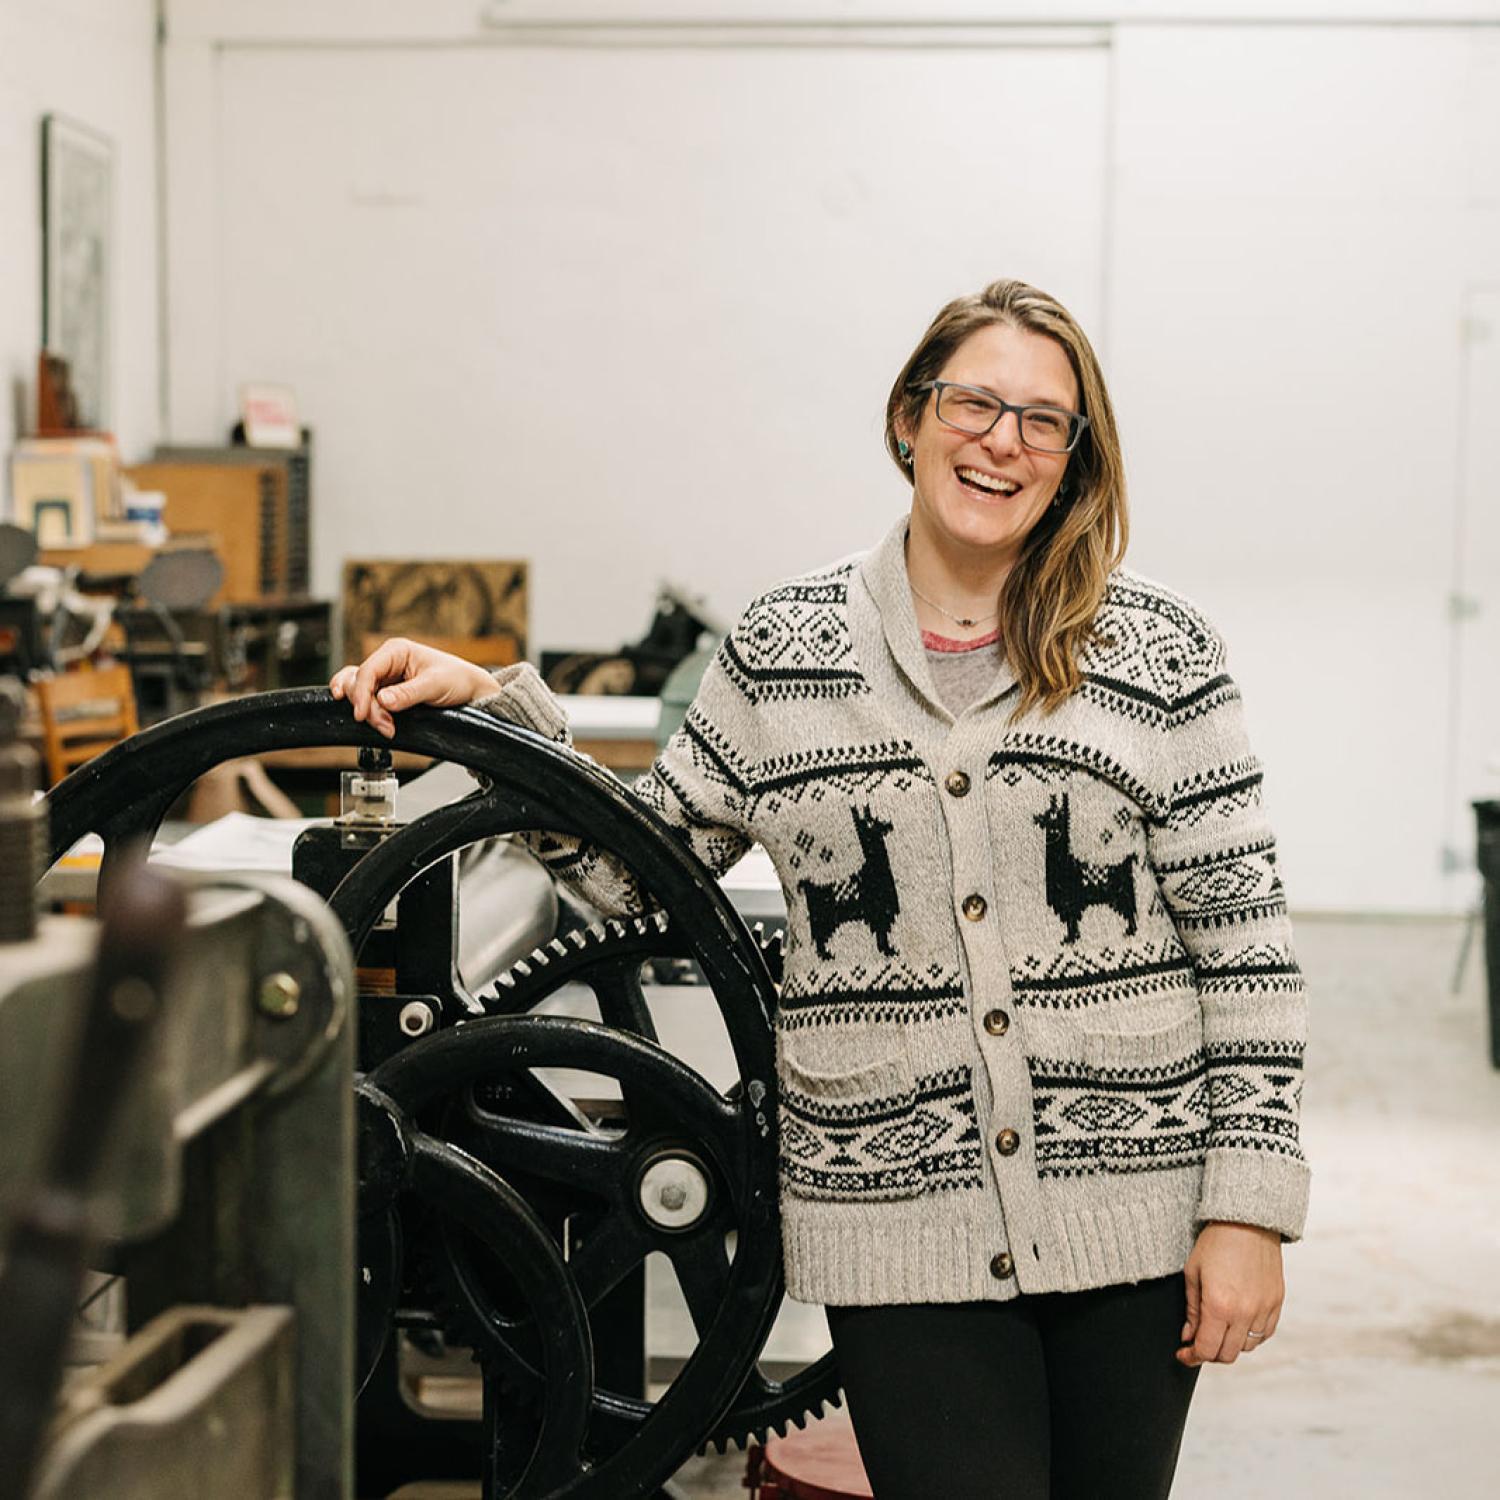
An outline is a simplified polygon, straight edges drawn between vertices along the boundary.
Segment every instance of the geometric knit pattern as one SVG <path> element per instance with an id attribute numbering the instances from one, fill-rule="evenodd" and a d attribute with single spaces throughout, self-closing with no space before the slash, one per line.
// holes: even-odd
<path id="1" fill-rule="evenodd" d="M 1184 1166 L 1201 1158 L 1208 1142 L 1210 1093 L 1203 1051 L 1199 1048 L 1176 1058 L 1092 1066 L 1060 1060 L 1028 1059 L 1036 1092 L 1039 1172 L 1044 1176 L 1108 1172 L 1146 1172 Z"/>
<path id="2" fill-rule="evenodd" d="M 1098 703 L 1116 715 L 1166 730 L 1210 710 L 1231 683 L 1220 669 L 1221 649 L 1189 605 L 1137 580 L 1117 574 L 1111 596 L 1112 609 L 1102 638 L 1091 644 L 1089 667 L 1080 697 Z"/>
<path id="3" fill-rule="evenodd" d="M 1106 1008 L 1150 994 L 1194 999 L 1198 982 L 1195 968 L 1174 931 L 1151 940 L 1134 939 L 1105 944 L 1081 953 L 1075 945 L 1020 958 L 1011 976 L 1012 991 L 1017 1005 L 1064 1010 Z"/>
<path id="4" fill-rule="evenodd" d="M 966 1012 L 963 978 L 956 966 L 934 962 L 919 974 L 897 959 L 866 963 L 856 962 L 832 974 L 808 968 L 784 979 L 780 994 L 780 1024 L 785 1032 L 812 1027 L 874 1024 L 902 1026 L 939 1020 Z"/>
<path id="5" fill-rule="evenodd" d="M 1139 1280 L 1181 1269 L 1198 1229 L 1210 1219 L 1255 1224 L 1296 1240 L 1305 1226 L 1309 1174 L 1298 1131 L 1306 1031 L 1305 996 L 1286 916 L 1286 896 L 1239 696 L 1220 638 L 1195 605 L 1124 568 L 1112 575 L 1079 662 L 1083 684 L 1057 711 L 1014 717 L 1016 682 L 996 643 L 993 684 L 955 714 L 934 686 L 905 575 L 903 516 L 873 551 L 782 583 L 754 599 L 713 655 L 682 725 L 631 790 L 716 877 L 759 843 L 777 871 L 788 909 L 776 1042 L 782 1226 L 788 1292 L 806 1301 L 957 1301 Z M 537 832 L 519 835 L 552 872 L 608 916 L 645 911 L 653 898 L 615 858 L 583 839 Z M 568 744 L 566 717 L 531 667 L 500 668 L 489 711 Z M 1011 1276 L 990 1271 L 999 1250 L 1010 1250 Z"/>
<path id="6" fill-rule="evenodd" d="M 855 662 L 843 605 L 851 563 L 769 590 L 746 615 L 727 643 L 723 663 L 726 674 L 753 706 L 818 698 L 839 698 L 870 691 Z"/>
<path id="7" fill-rule="evenodd" d="M 783 1087 L 780 1143 L 785 1181 L 808 1198 L 836 1201 L 892 1200 L 930 1192 L 981 1187 L 982 1160 L 968 1069 L 958 1068 L 903 1081 L 891 1091 L 857 1099 L 831 1098 L 790 1081 Z"/>

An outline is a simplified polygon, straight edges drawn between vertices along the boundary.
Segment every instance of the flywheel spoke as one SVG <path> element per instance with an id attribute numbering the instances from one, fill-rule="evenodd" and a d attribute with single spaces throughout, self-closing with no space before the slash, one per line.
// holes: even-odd
<path id="1" fill-rule="evenodd" d="M 681 1291 L 696 1330 L 701 1334 L 721 1312 L 730 1273 L 730 1264 L 722 1228 L 712 1224 L 704 1230 L 670 1243 L 664 1247 L 671 1261 Z"/>
<path id="2" fill-rule="evenodd" d="M 602 1018 L 606 1025 L 633 1032 L 652 1042 L 657 1041 L 657 1034 L 644 991 L 641 978 L 641 962 L 627 959 L 622 963 L 601 966 L 589 975 L 588 982 L 596 994 Z"/>
<path id="3" fill-rule="evenodd" d="M 592 1307 L 642 1262 L 654 1246 L 642 1230 L 638 1228 L 627 1213 L 616 1213 L 598 1220 L 571 1246 L 567 1264 L 585 1304 Z"/>
<path id="4" fill-rule="evenodd" d="M 589 1191 L 610 1200 L 617 1196 L 625 1158 L 618 1144 L 589 1130 L 546 1125 L 476 1111 L 469 1114 L 464 1131 L 464 1146 L 501 1175 L 508 1169 Z"/>
<path id="5" fill-rule="evenodd" d="M 540 1492 L 562 1483 L 575 1472 L 589 1423 L 593 1392 L 593 1350 L 588 1323 L 574 1284 L 550 1238 L 522 1199 L 484 1166 L 448 1144 L 417 1134 L 412 1141 L 412 1187 L 432 1204 L 457 1219 L 499 1253 L 516 1276 L 536 1317 L 540 1353 L 547 1382 L 542 1430 L 526 1476 Z"/>

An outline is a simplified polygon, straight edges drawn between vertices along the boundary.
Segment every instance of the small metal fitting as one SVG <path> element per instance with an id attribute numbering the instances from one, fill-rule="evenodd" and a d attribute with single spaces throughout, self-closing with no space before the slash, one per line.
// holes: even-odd
<path id="1" fill-rule="evenodd" d="M 404 1005 L 399 1013 L 398 1022 L 399 1028 L 404 1035 L 414 1038 L 424 1035 L 432 1028 L 434 1018 L 430 1007 L 422 1001 L 411 1001 Z"/>
<path id="2" fill-rule="evenodd" d="M 258 1006 L 263 1013 L 276 1019 L 289 1019 L 297 1013 L 300 997 L 300 984 L 291 974 L 281 971 L 267 977 L 262 981 L 258 997 Z"/>
<path id="3" fill-rule="evenodd" d="M 699 1222 L 708 1209 L 710 1197 L 710 1181 L 705 1164 L 692 1154 L 667 1151 L 653 1158 L 640 1178 L 637 1189 L 639 1206 L 647 1220 L 655 1227 L 666 1230 L 685 1230 Z"/>

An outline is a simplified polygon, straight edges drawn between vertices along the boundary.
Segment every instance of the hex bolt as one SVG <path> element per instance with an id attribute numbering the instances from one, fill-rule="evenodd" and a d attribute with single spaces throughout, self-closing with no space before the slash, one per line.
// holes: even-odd
<path id="1" fill-rule="evenodd" d="M 404 1005 L 399 1013 L 398 1024 L 402 1033 L 409 1037 L 419 1037 L 427 1033 L 433 1026 L 433 1017 L 430 1007 L 419 1001 L 412 1001 Z"/>
<path id="2" fill-rule="evenodd" d="M 710 1181 L 707 1169 L 703 1162 L 690 1151 L 669 1149 L 658 1154 L 647 1164 L 638 1182 L 638 1203 L 646 1219 L 656 1228 L 669 1231 L 685 1230 L 700 1222 L 709 1207 Z"/>
<path id="3" fill-rule="evenodd" d="M 300 996 L 300 985 L 292 975 L 283 971 L 268 976 L 262 981 L 258 998 L 259 1008 L 263 1013 L 276 1019 L 289 1019 L 297 1013 Z"/>

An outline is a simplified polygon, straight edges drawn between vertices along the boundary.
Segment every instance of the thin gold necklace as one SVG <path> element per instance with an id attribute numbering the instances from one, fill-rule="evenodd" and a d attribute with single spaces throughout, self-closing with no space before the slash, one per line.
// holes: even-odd
<path id="1" fill-rule="evenodd" d="M 989 615 L 977 619 L 958 616 L 953 614 L 920 592 L 908 578 L 909 585 L 914 595 L 946 618 L 950 619 L 960 626 L 967 628 L 998 618 L 998 610 Z"/>
<path id="2" fill-rule="evenodd" d="M 911 581 L 909 571 L 909 535 L 903 539 L 903 560 L 908 566 L 908 583 L 914 595 L 946 618 L 965 628 L 969 628 L 998 618 L 998 610 L 986 616 L 974 619 L 954 615 L 916 589 L 915 584 Z"/>

